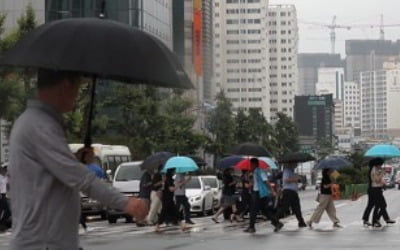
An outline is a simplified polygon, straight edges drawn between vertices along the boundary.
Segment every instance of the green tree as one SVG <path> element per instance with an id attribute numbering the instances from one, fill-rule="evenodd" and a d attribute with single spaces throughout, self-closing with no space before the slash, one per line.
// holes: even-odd
<path id="1" fill-rule="evenodd" d="M 288 152 L 295 152 L 299 150 L 299 145 L 298 143 L 299 139 L 299 135 L 297 127 L 292 119 L 282 112 L 277 112 L 277 121 L 274 125 L 274 139 L 278 155 L 284 154 Z"/>
<path id="2" fill-rule="evenodd" d="M 229 148 L 233 146 L 234 142 L 234 133 L 235 127 L 233 115 L 232 105 L 229 99 L 225 95 L 223 91 L 222 91 L 216 95 L 216 108 L 211 112 L 210 117 L 210 123 L 209 130 L 212 135 L 212 138 L 207 146 L 207 151 L 216 155 L 216 156 L 220 156 L 227 152 Z"/>
<path id="3" fill-rule="evenodd" d="M 247 142 L 249 141 L 249 133 L 247 125 L 248 125 L 248 117 L 244 111 L 245 110 L 240 109 L 239 110 L 235 117 L 235 135 L 234 139 L 237 144 Z"/>
<path id="4" fill-rule="evenodd" d="M 317 141 L 317 149 L 316 147 L 317 152 L 316 152 L 319 159 L 321 159 L 329 155 L 334 153 L 334 148 L 332 144 L 328 138 L 319 138 Z"/>
<path id="5" fill-rule="evenodd" d="M 156 138 L 157 144 L 155 147 L 156 151 L 170 151 L 179 154 L 194 154 L 197 149 L 204 145 L 206 140 L 205 136 L 195 131 L 193 128 L 196 121 L 196 118 L 191 111 L 193 104 L 189 99 L 183 97 L 181 91 L 176 90 L 170 97 L 166 99 L 166 103 L 160 106 L 161 108 L 159 123 L 163 126 L 159 128 L 158 138 Z"/>

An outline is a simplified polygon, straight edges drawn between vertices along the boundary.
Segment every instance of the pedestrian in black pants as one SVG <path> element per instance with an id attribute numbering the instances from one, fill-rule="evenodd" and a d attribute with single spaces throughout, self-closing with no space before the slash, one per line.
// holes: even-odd
<path id="1" fill-rule="evenodd" d="M 283 193 L 282 197 L 281 206 L 278 210 L 277 215 L 279 219 L 284 217 L 286 211 L 290 208 L 295 215 L 298 221 L 298 225 L 301 229 L 301 227 L 308 227 L 304 220 L 302 216 L 300 201 L 298 193 L 298 182 L 302 178 L 294 173 L 294 169 L 297 165 L 294 163 L 289 163 L 289 165 L 285 167 L 282 178 L 283 184 Z"/>
<path id="2" fill-rule="evenodd" d="M 383 160 L 380 162 L 376 162 L 373 167 L 370 174 L 371 178 L 371 188 L 370 195 L 372 199 L 374 208 L 373 217 L 373 227 L 381 227 L 380 218 L 383 217 L 387 224 L 392 224 L 396 222 L 390 219 L 386 209 L 387 205 L 385 199 L 383 195 L 384 182 L 383 178 L 386 172 L 382 168 Z"/>
<path id="3" fill-rule="evenodd" d="M 274 226 L 274 232 L 278 232 L 283 226 L 283 225 L 279 220 L 273 213 L 271 209 L 273 202 L 273 198 L 276 194 L 269 182 L 266 174 L 263 170 L 259 168 L 259 162 L 257 158 L 253 158 L 250 160 L 251 164 L 251 169 L 253 172 L 253 180 L 250 211 L 250 216 L 249 227 L 243 231 L 250 233 L 255 233 L 255 225 L 257 213 L 261 210 L 270 220 L 272 225 Z"/>
<path id="4" fill-rule="evenodd" d="M 385 161 L 381 158 L 375 158 L 371 160 L 370 160 L 368 166 L 369 164 L 369 169 L 368 178 L 369 182 L 368 183 L 368 192 L 367 190 L 368 196 L 368 200 L 367 205 L 365 209 L 362 218 L 364 227 L 365 226 L 370 226 L 373 224 L 369 223 L 369 217 L 372 210 L 374 206 L 374 199 L 373 199 L 371 183 L 372 183 L 371 176 L 371 172 L 374 165 L 382 165 L 384 162 Z"/>
<path id="5" fill-rule="evenodd" d="M 186 195 L 186 190 L 185 185 L 191 180 L 191 176 L 185 179 L 185 175 L 180 173 L 177 173 L 175 177 L 175 188 L 176 186 L 175 193 L 175 203 L 178 209 L 179 212 L 183 206 L 184 214 L 184 218 L 186 223 L 189 224 L 196 224 L 191 220 L 191 216 L 190 211 L 191 206 Z"/>

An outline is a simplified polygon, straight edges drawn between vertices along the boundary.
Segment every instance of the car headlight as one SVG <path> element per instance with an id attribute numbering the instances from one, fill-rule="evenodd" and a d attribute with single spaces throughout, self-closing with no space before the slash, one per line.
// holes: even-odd
<path id="1" fill-rule="evenodd" d="M 190 200 L 194 201 L 198 201 L 201 200 L 202 196 L 200 195 L 196 195 L 198 196 L 192 196 Z"/>

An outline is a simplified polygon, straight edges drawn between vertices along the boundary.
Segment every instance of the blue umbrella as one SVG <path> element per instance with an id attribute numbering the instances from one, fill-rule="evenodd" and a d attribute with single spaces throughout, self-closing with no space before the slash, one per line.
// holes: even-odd
<path id="1" fill-rule="evenodd" d="M 258 157 L 258 159 L 264 161 L 266 163 L 267 163 L 271 170 L 272 169 L 279 169 L 279 168 L 276 164 L 272 158 L 266 157 Z"/>
<path id="2" fill-rule="evenodd" d="M 183 156 L 174 156 L 176 157 L 171 157 L 165 164 L 163 169 L 162 172 L 166 172 L 169 169 L 175 169 L 176 171 L 176 173 L 183 173 L 197 171 L 199 168 L 195 162 L 191 158 Z"/>
<path id="3" fill-rule="evenodd" d="M 368 157 L 372 157 L 391 158 L 400 157 L 400 151 L 396 146 L 387 144 L 381 144 L 371 147 L 364 155 L 364 156 Z"/>
<path id="4" fill-rule="evenodd" d="M 342 167 L 350 166 L 351 164 L 349 161 L 342 157 L 338 156 L 329 156 L 327 157 L 326 157 L 320 161 L 315 165 L 314 169 L 334 169 L 336 170 Z"/>
<path id="5" fill-rule="evenodd" d="M 239 162 L 243 160 L 244 158 L 241 156 L 228 156 L 223 158 L 217 162 L 217 167 L 220 168 L 224 169 L 226 168 L 230 168 L 237 164 Z"/>

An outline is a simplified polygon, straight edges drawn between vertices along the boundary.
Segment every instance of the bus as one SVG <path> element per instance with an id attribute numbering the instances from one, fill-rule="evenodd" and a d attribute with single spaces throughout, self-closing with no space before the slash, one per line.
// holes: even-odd
<path id="1" fill-rule="evenodd" d="M 96 163 L 102 168 L 105 173 L 111 170 L 111 174 L 115 174 L 114 173 L 117 167 L 122 163 L 131 161 L 131 155 L 130 151 L 128 147 L 123 145 L 113 145 L 95 144 L 91 144 L 94 149 Z M 84 144 L 74 143 L 69 145 L 70 149 L 74 154 L 78 150 L 84 146 Z"/>

